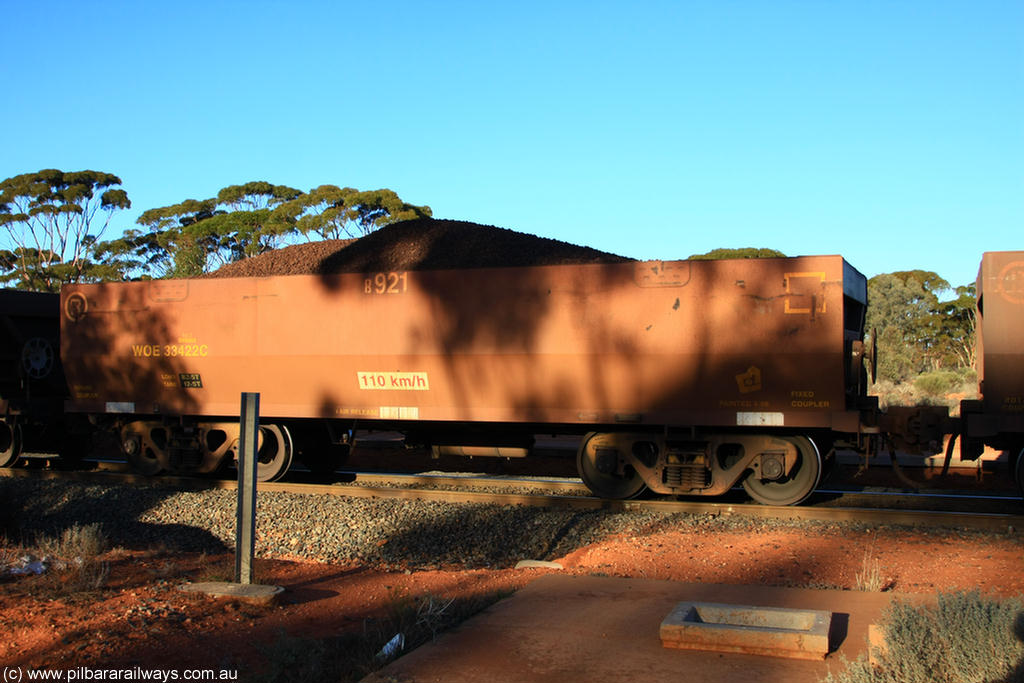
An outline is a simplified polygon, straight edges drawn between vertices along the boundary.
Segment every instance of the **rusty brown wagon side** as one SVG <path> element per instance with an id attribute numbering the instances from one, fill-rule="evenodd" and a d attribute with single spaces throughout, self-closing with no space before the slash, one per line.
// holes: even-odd
<path id="1" fill-rule="evenodd" d="M 1024 491 L 1024 359 L 1021 348 L 1024 337 L 1024 251 L 984 252 L 976 284 L 977 303 L 976 316 L 976 366 L 978 371 L 980 400 L 961 402 L 961 416 L 962 458 L 977 458 L 985 445 L 1009 452 L 1015 467 L 1019 487 Z"/>
<path id="2" fill-rule="evenodd" d="M 104 416 L 119 424 L 127 454 L 144 470 L 213 469 L 233 453 L 239 392 L 260 391 L 265 438 L 262 478 L 283 474 L 295 448 L 313 453 L 316 434 L 339 434 L 354 426 L 398 428 L 436 445 L 521 448 L 533 431 L 586 433 L 578 458 L 582 478 L 601 496 L 628 497 L 646 488 L 668 493 L 717 494 L 741 479 L 753 496 L 768 502 L 795 502 L 813 490 L 833 439 L 860 431 L 865 389 L 861 357 L 866 279 L 838 255 L 778 259 L 650 262 L 163 281 L 66 286 L 62 293 L 62 346 L 71 394 L 68 410 Z"/>

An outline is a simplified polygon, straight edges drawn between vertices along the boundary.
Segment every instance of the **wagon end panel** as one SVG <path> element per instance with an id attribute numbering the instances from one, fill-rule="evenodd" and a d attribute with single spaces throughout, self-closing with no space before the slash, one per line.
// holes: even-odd
<path id="1" fill-rule="evenodd" d="M 1015 435 L 1019 442 L 1024 434 L 1024 357 L 1021 352 L 1021 341 L 1024 337 L 1024 251 L 1009 252 L 988 252 L 983 255 L 977 283 L 977 350 L 979 385 L 985 418 L 977 418 L 990 424 L 984 430 Z"/>

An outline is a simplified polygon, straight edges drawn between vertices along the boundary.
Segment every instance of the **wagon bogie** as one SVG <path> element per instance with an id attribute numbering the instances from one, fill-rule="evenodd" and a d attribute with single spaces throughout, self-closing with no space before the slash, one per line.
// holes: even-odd
<path id="1" fill-rule="evenodd" d="M 121 448 L 127 460 L 136 472 L 150 476 L 166 472 L 182 474 L 206 474 L 215 472 L 237 460 L 239 453 L 240 427 L 238 421 L 192 421 L 136 420 L 123 425 L 120 430 Z M 267 423 L 260 425 L 257 437 L 257 477 L 259 481 L 274 481 L 284 476 L 292 462 L 294 448 L 288 428 L 283 424 Z"/>
<path id="2" fill-rule="evenodd" d="M 750 433 L 696 435 L 673 437 L 655 433 L 616 432 L 588 434 L 581 443 L 576 457 L 581 478 L 596 494 L 609 498 L 632 498 L 647 490 L 661 494 L 710 496 L 721 495 L 740 482 L 751 496 L 762 503 L 781 505 L 795 504 L 806 498 L 818 485 L 822 468 L 821 457 L 813 441 L 808 437 Z"/>

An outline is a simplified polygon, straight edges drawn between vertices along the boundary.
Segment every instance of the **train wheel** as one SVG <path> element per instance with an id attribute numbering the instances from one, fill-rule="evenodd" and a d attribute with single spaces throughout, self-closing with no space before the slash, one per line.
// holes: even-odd
<path id="1" fill-rule="evenodd" d="M 22 440 L 21 429 L 19 425 L 12 425 L 4 421 L 0 420 L 0 467 L 11 467 L 16 463 L 21 454 L 22 448 Z"/>
<path id="2" fill-rule="evenodd" d="M 592 432 L 586 436 L 580 446 L 577 455 L 577 464 L 578 472 L 585 485 L 598 497 L 610 499 L 628 499 L 636 497 L 646 490 L 646 486 L 642 478 L 633 467 L 627 464 L 623 465 L 613 453 L 606 453 L 596 447 L 595 437 L 600 435 Z"/>
<path id="3" fill-rule="evenodd" d="M 283 477 L 291 465 L 293 454 L 293 446 L 291 437 L 286 427 L 278 425 L 270 424 L 260 427 L 260 443 L 257 458 L 257 479 L 262 482 L 275 481 Z"/>
<path id="4" fill-rule="evenodd" d="M 144 476 L 154 476 L 170 468 L 167 452 L 168 434 L 165 427 L 143 422 L 135 422 L 123 428 L 121 435 L 121 448 L 130 466 L 134 472 Z"/>
<path id="5" fill-rule="evenodd" d="M 149 448 L 140 448 L 138 451 L 127 454 L 127 459 L 130 466 L 134 472 L 144 476 L 152 476 L 162 473 L 166 468 L 166 463 L 161 454 Z"/>
<path id="6" fill-rule="evenodd" d="M 139 444 L 132 450 L 126 452 L 127 460 L 133 471 L 144 476 L 154 476 L 163 472 L 168 468 L 167 456 L 165 452 L 147 444 Z"/>
<path id="7" fill-rule="evenodd" d="M 760 503 L 768 505 L 794 505 L 806 499 L 817 487 L 820 481 L 822 469 L 821 456 L 814 442 L 805 437 L 794 437 L 786 439 L 796 446 L 798 454 L 797 462 L 789 474 L 777 479 L 762 479 L 749 475 L 742 482 L 744 488 L 753 499 Z"/>

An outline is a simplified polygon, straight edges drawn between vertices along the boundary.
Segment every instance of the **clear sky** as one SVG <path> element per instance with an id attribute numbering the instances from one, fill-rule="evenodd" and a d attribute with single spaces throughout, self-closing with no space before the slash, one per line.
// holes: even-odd
<path id="1" fill-rule="evenodd" d="M 709 0 L 705 2 L 386 2 L 59 1 L 42 3 L 0 0 L 4 25 L 0 26 L 0 179 L 46 168 L 107 171 L 121 176 L 134 208 L 116 215 L 107 236 L 115 236 L 147 209 L 214 196 L 221 187 L 258 179 L 308 190 L 320 184 L 393 189 L 408 202 L 432 206 L 435 217 L 478 221 L 645 259 L 676 259 L 719 247 L 768 246 L 789 254 L 840 253 L 867 275 L 918 268 L 935 271 L 955 285 L 973 281 L 983 250 L 1024 249 L 1024 2 Z"/>

